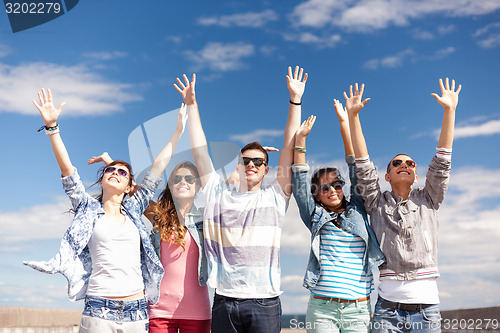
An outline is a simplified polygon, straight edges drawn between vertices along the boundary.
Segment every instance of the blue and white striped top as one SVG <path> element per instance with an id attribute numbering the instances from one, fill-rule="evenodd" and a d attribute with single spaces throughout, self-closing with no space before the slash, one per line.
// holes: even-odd
<path id="1" fill-rule="evenodd" d="M 366 297 L 370 294 L 373 288 L 373 277 L 371 272 L 366 273 L 363 268 L 363 264 L 362 260 L 365 249 L 365 244 L 361 237 L 351 234 L 340 229 L 331 222 L 326 222 L 320 231 L 320 261 L 321 271 L 319 279 L 315 287 L 311 289 L 312 293 L 319 296 L 333 298 L 339 298 L 353 300 Z"/>

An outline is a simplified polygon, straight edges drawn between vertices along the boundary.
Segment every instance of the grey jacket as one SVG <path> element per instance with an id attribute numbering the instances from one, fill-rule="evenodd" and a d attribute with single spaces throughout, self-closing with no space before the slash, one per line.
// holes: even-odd
<path id="1" fill-rule="evenodd" d="M 438 209 L 443 200 L 448 186 L 451 167 L 451 161 L 435 156 L 429 166 L 424 187 L 413 189 L 405 202 L 402 198 L 389 191 L 381 192 L 375 165 L 371 162 L 355 167 L 358 180 L 358 188 L 365 203 L 366 210 L 370 216 L 371 223 L 382 251 L 386 258 L 386 262 L 380 266 L 380 279 L 414 280 L 415 279 L 440 276 L 437 267 L 438 233 Z"/>

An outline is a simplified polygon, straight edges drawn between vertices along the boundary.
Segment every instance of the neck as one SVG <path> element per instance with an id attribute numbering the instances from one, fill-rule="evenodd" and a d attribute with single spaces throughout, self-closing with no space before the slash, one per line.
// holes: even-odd
<path id="1" fill-rule="evenodd" d="M 412 185 L 408 186 L 408 184 L 391 184 L 392 190 L 393 193 L 400 197 L 404 200 L 407 200 L 412 189 Z"/>
<path id="2" fill-rule="evenodd" d="M 238 192 L 243 193 L 243 192 L 254 191 L 260 190 L 262 185 L 262 179 L 261 181 L 257 183 L 245 182 L 246 181 L 241 182 L 239 187 Z"/>
<path id="3" fill-rule="evenodd" d="M 103 194 L 102 204 L 103 204 L 106 214 L 111 215 L 120 215 L 121 213 L 121 205 L 123 198 L 124 194 L 120 195 L 107 195 L 107 196 Z"/>
<path id="4" fill-rule="evenodd" d="M 191 211 L 193 204 L 193 200 L 191 199 L 186 199 L 184 200 L 175 200 L 174 202 L 178 217 L 179 217 L 180 221 L 182 220 L 183 221 L 186 215 Z"/>

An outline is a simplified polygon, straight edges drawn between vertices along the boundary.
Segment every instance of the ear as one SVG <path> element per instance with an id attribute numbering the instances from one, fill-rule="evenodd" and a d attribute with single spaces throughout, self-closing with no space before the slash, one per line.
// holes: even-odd
<path id="1" fill-rule="evenodd" d="M 415 172 L 415 178 L 414 183 L 418 182 L 418 176 Z"/>
<path id="2" fill-rule="evenodd" d="M 132 187 L 128 185 L 125 189 L 124 192 L 125 194 L 129 194 L 131 192 L 132 188 Z"/>
<path id="3" fill-rule="evenodd" d="M 390 176 L 387 172 L 385 175 L 385 180 L 388 182 L 390 182 Z"/>
<path id="4" fill-rule="evenodd" d="M 269 166 L 266 165 L 264 175 L 267 175 L 269 171 Z"/>

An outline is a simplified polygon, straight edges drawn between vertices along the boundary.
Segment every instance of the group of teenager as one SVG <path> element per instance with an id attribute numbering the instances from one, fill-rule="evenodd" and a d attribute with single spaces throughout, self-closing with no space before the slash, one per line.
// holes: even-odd
<path id="1" fill-rule="evenodd" d="M 311 231 L 310 252 L 303 284 L 310 292 L 304 328 L 313 332 L 440 332 L 440 318 L 437 282 L 438 209 L 444 198 L 449 179 L 456 106 L 461 86 L 455 87 L 455 80 L 439 80 L 442 95 L 432 94 L 444 108 L 443 123 L 436 153 L 429 166 L 424 187 L 414 188 L 417 177 L 417 164 L 406 154 L 398 154 L 388 164 L 385 176 L 392 190 L 381 192 L 376 168 L 370 160 L 358 115 L 370 99 L 363 99 L 364 85 L 350 86 L 349 93 L 344 92 L 345 109 L 338 100 L 334 101 L 349 172 L 350 196 L 348 200 L 343 191 L 345 180 L 337 167 L 321 167 L 308 177 L 309 167 L 306 161 L 306 140 L 317 118 L 313 115 L 301 122 L 301 104 L 308 76 L 301 67 L 289 68 L 286 78 L 290 95 L 288 116 L 275 179 L 269 186 L 262 186 L 264 177 L 269 171 L 268 149 L 253 141 L 240 150 L 235 172 L 226 180 L 213 168 L 195 94 L 196 77 L 179 79 L 174 85 L 183 98 L 174 134 L 156 158 L 140 185 L 134 183 L 131 166 L 125 161 L 112 159 L 105 153 L 89 160 L 89 164 L 103 162 L 98 179 L 101 191 L 99 196 L 93 197 L 87 193 L 61 139 L 58 118 L 64 105 L 55 108 L 50 90 L 38 92 L 39 102 L 33 101 L 42 116 L 61 174 L 63 186 L 71 201 L 74 217 L 61 242 L 59 253 L 48 262 L 29 261 L 24 264 L 43 272 L 63 274 L 68 281 L 68 295 L 71 300 L 85 300 L 79 332 L 281 332 L 280 243 L 283 220 L 293 192 L 303 223 Z M 187 124 L 195 164 L 185 161 L 175 166 L 156 202 L 153 198 L 162 174 L 169 163 Z M 372 270 L 378 266 L 380 274 L 377 300 L 369 300 L 374 287 Z M 154 228 L 149 233 L 142 219 L 143 213 Z M 215 289 L 212 309 L 207 286 Z M 376 302 L 372 319 L 371 302 Z"/>

